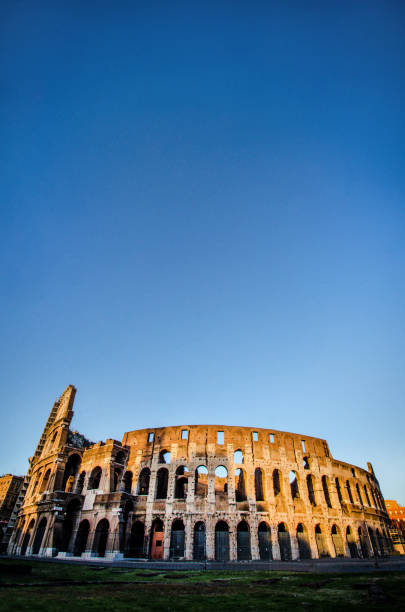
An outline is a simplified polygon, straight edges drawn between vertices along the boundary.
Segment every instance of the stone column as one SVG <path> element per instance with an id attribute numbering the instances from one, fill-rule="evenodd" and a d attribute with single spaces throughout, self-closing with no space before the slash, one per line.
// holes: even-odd
<path id="1" fill-rule="evenodd" d="M 276 522 L 271 524 L 271 542 L 273 558 L 275 560 L 280 560 L 281 558 L 280 549 L 278 539 L 278 523 Z"/>
<path id="2" fill-rule="evenodd" d="M 236 522 L 238 521 L 233 520 L 229 522 L 229 557 L 231 561 L 236 560 L 237 560 L 237 533 Z"/>
<path id="3" fill-rule="evenodd" d="M 299 554 L 299 550 L 296 531 L 294 529 L 290 531 L 289 530 L 290 535 L 291 551 L 293 560 L 296 560 L 300 558 Z"/>
<path id="4" fill-rule="evenodd" d="M 188 561 L 193 559 L 193 522 L 191 514 L 185 517 L 185 557 Z"/>
<path id="5" fill-rule="evenodd" d="M 215 517 L 211 516 L 206 518 L 206 552 L 207 560 L 215 560 L 215 523 L 214 518 Z"/>

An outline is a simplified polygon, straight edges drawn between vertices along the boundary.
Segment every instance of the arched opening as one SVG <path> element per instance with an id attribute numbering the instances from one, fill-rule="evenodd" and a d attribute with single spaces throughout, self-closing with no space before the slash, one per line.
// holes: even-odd
<path id="1" fill-rule="evenodd" d="M 356 490 L 359 504 L 362 505 L 363 505 L 363 502 L 360 490 L 359 484 L 357 482 L 356 485 Z"/>
<path id="2" fill-rule="evenodd" d="M 332 508 L 331 500 L 329 490 L 329 482 L 327 476 L 323 475 L 321 481 L 322 481 L 322 485 L 325 501 L 328 507 Z"/>
<path id="3" fill-rule="evenodd" d="M 303 465 L 304 469 L 310 470 L 310 459 L 306 456 L 304 457 L 303 458 Z"/>
<path id="4" fill-rule="evenodd" d="M 360 545 L 361 552 L 363 558 L 369 558 L 369 551 L 366 540 L 365 535 L 362 528 L 360 526 L 358 529 L 358 533 Z"/>
<path id="5" fill-rule="evenodd" d="M 144 553 L 145 527 L 143 522 L 136 520 L 132 524 L 128 548 L 125 554 L 125 557 L 136 558 L 140 558 L 144 557 Z"/>
<path id="6" fill-rule="evenodd" d="M 107 544 L 109 529 L 109 523 L 107 519 L 101 519 L 97 525 L 93 545 L 93 552 L 98 554 L 99 557 L 104 557 L 105 555 Z"/>
<path id="7" fill-rule="evenodd" d="M 299 554 L 300 559 L 311 559 L 312 555 L 311 554 L 311 550 L 307 530 L 301 522 L 297 527 L 297 539 Z"/>
<path id="8" fill-rule="evenodd" d="M 316 506 L 316 500 L 315 495 L 314 484 L 313 475 L 309 474 L 306 479 L 307 483 L 308 497 L 309 501 L 312 506 Z"/>
<path id="9" fill-rule="evenodd" d="M 237 528 L 237 560 L 250 560 L 251 558 L 250 533 L 248 524 L 244 519 L 238 523 Z"/>
<path id="10" fill-rule="evenodd" d="M 346 486 L 349 499 L 351 504 L 353 504 L 354 503 L 352 493 L 350 483 L 348 479 L 346 482 Z"/>
<path id="11" fill-rule="evenodd" d="M 272 476 L 273 480 L 273 487 L 274 497 L 277 498 L 282 493 L 281 484 L 281 474 L 279 470 L 275 469 Z"/>
<path id="12" fill-rule="evenodd" d="M 114 492 L 118 490 L 120 485 L 122 473 L 122 469 L 117 468 L 115 469 L 114 470 L 113 477 L 112 492 Z"/>
<path id="13" fill-rule="evenodd" d="M 228 472 L 225 466 L 218 466 L 215 470 L 215 496 L 222 496 L 227 493 L 227 478 Z"/>
<path id="14" fill-rule="evenodd" d="M 147 496 L 149 492 L 150 474 L 150 469 L 145 467 L 141 470 L 138 481 L 138 495 L 143 495 Z"/>
<path id="15" fill-rule="evenodd" d="M 337 557 L 344 557 L 345 555 L 345 550 L 343 542 L 343 539 L 340 530 L 337 526 L 338 525 L 333 525 L 331 531 L 332 539 L 335 551 L 336 558 Z"/>
<path id="16" fill-rule="evenodd" d="M 325 536 L 320 525 L 318 523 L 315 528 L 315 538 L 317 546 L 319 559 L 320 558 L 329 557 L 330 555 L 328 550 L 326 541 Z"/>
<path id="17" fill-rule="evenodd" d="M 234 452 L 234 464 L 243 464 L 244 461 L 243 456 L 243 452 L 239 449 Z"/>
<path id="18" fill-rule="evenodd" d="M 83 490 L 84 486 L 85 479 L 86 473 L 85 471 L 82 471 L 78 479 L 76 488 L 76 492 L 77 494 L 81 494 Z"/>
<path id="19" fill-rule="evenodd" d="M 115 462 L 119 464 L 124 464 L 125 462 L 125 454 L 123 451 L 119 451 L 116 456 L 115 458 Z"/>
<path id="20" fill-rule="evenodd" d="M 23 539 L 21 550 L 21 554 L 23 557 L 26 553 L 29 542 L 30 541 L 35 522 L 35 521 L 36 520 L 32 519 L 29 524 L 26 532 Z"/>
<path id="21" fill-rule="evenodd" d="M 263 476 L 263 472 L 261 468 L 256 468 L 255 471 L 255 491 L 256 501 L 264 501 L 264 497 Z"/>
<path id="22" fill-rule="evenodd" d="M 382 556 L 384 553 L 384 548 L 383 539 L 381 534 L 378 528 L 376 530 L 376 536 L 378 544 L 379 551 L 379 555 Z"/>
<path id="23" fill-rule="evenodd" d="M 371 506 L 370 499 L 368 492 L 367 487 L 368 486 L 364 485 L 364 490 L 365 496 L 367 503 L 368 506 Z"/>
<path id="24" fill-rule="evenodd" d="M 48 469 L 45 474 L 41 484 L 40 494 L 41 493 L 48 491 L 49 482 L 50 480 L 51 471 L 52 470 Z"/>
<path id="25" fill-rule="evenodd" d="M 215 560 L 220 561 L 229 561 L 229 529 L 228 524 L 224 521 L 218 521 L 215 527 Z"/>
<path id="26" fill-rule="evenodd" d="M 189 473 L 187 467 L 183 466 L 179 466 L 176 470 L 175 481 L 175 499 L 185 499 L 186 497 L 188 485 L 188 479 Z"/>
<path id="27" fill-rule="evenodd" d="M 371 543 L 373 554 L 374 556 L 378 556 L 378 549 L 376 539 L 373 531 L 369 526 L 368 530 L 369 538 Z"/>
<path id="28" fill-rule="evenodd" d="M 64 473 L 62 488 L 65 492 L 72 492 L 75 479 L 80 467 L 81 461 L 81 456 L 76 453 L 70 455 L 67 461 Z"/>
<path id="29" fill-rule="evenodd" d="M 259 551 L 260 559 L 269 561 L 273 558 L 272 554 L 271 535 L 270 525 L 263 521 L 259 524 L 258 529 Z"/>
<path id="30" fill-rule="evenodd" d="M 294 500 L 299 498 L 299 493 L 298 480 L 297 475 L 295 471 L 290 471 L 289 476 L 291 495 L 292 499 Z"/>
<path id="31" fill-rule="evenodd" d="M 86 551 L 86 548 L 90 526 L 89 521 L 85 519 L 85 520 L 81 521 L 79 525 L 75 542 L 74 551 L 74 556 L 79 556 Z"/>
<path id="32" fill-rule="evenodd" d="M 123 482 L 124 492 L 131 494 L 132 488 L 133 475 L 131 471 L 126 471 L 124 475 Z"/>
<path id="33" fill-rule="evenodd" d="M 32 550 L 32 554 L 34 555 L 39 554 L 44 534 L 46 529 L 47 521 L 45 518 L 42 518 L 37 527 L 33 545 Z"/>
<path id="34" fill-rule="evenodd" d="M 151 532 L 152 538 L 151 536 L 150 555 L 151 559 L 163 559 L 164 553 L 164 527 L 163 523 L 161 519 L 155 519 L 152 524 Z"/>
<path id="35" fill-rule="evenodd" d="M 100 483 L 101 479 L 102 471 L 101 467 L 97 466 L 92 471 L 89 479 L 88 488 L 90 490 L 95 490 L 99 488 Z"/>
<path id="36" fill-rule="evenodd" d="M 346 538 L 351 558 L 358 558 L 359 556 L 357 546 L 351 529 L 349 525 L 346 529 Z"/>
<path id="37" fill-rule="evenodd" d="M 168 479 L 168 472 L 167 468 L 161 468 L 157 471 L 156 484 L 156 499 L 167 499 Z"/>
<path id="38" fill-rule="evenodd" d="M 165 450 L 161 450 L 159 454 L 159 463 L 162 464 L 170 464 L 171 460 L 171 453 L 168 451 L 164 449 Z"/>
<path id="39" fill-rule="evenodd" d="M 246 495 L 245 476 L 243 468 L 237 468 L 235 471 L 235 498 L 237 502 L 247 501 Z"/>
<path id="40" fill-rule="evenodd" d="M 206 497 L 208 492 L 208 470 L 206 466 L 202 465 L 196 468 L 195 475 L 195 494 L 202 497 Z"/>
<path id="41" fill-rule="evenodd" d="M 200 521 L 195 524 L 194 528 L 193 547 L 193 560 L 204 560 L 206 557 L 206 533 L 205 526 L 204 522 Z"/>
<path id="42" fill-rule="evenodd" d="M 184 558 L 185 536 L 185 530 L 183 521 L 178 519 L 173 522 L 172 526 L 170 542 L 170 558 L 175 559 Z"/>
<path id="43" fill-rule="evenodd" d="M 292 559 L 290 536 L 287 528 L 286 524 L 282 522 L 278 526 L 278 540 L 280 551 L 280 556 L 282 561 L 288 561 Z"/>
<path id="44" fill-rule="evenodd" d="M 335 479 L 336 489 L 337 493 L 340 504 L 344 503 L 343 502 L 343 499 L 341 489 L 340 482 L 338 478 Z"/>
<path id="45" fill-rule="evenodd" d="M 62 524 L 62 535 L 60 545 L 60 552 L 67 552 L 69 548 L 69 545 L 75 523 L 77 520 L 81 509 L 81 505 L 79 499 L 74 499 L 69 502 L 66 508 L 65 517 Z"/>
<path id="46" fill-rule="evenodd" d="M 122 521 L 119 522 L 119 526 L 118 530 L 119 536 L 119 549 L 121 553 L 125 554 L 127 546 L 127 540 L 129 539 L 127 533 L 128 529 L 128 525 L 132 523 L 132 514 L 134 509 L 134 505 L 132 501 L 127 499 L 122 510 Z"/>

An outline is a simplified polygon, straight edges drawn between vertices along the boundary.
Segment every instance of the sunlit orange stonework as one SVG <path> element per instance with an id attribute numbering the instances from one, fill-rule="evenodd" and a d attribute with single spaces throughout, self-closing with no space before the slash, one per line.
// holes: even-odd
<path id="1" fill-rule="evenodd" d="M 13 531 L 9 534 L 8 549 L 9 554 L 27 555 L 118 558 L 116 557 L 167 559 L 270 560 L 345 556 L 365 557 L 387 553 L 392 547 L 388 532 L 389 521 L 382 495 L 371 465 L 366 470 L 332 458 L 326 440 L 269 429 L 213 425 L 186 425 L 138 430 L 125 433 L 122 442 L 110 439 L 94 444 L 70 428 L 76 389 L 70 385 L 53 407 L 25 478 L 22 494 L 12 517 Z"/>

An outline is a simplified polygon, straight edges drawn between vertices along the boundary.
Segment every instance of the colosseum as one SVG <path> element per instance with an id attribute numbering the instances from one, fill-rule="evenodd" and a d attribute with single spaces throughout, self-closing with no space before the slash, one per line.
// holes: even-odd
<path id="1" fill-rule="evenodd" d="M 111 559 L 117 558 L 238 561 L 259 560 L 291 560 L 325 557 L 366 557 L 382 555 L 392 549 L 388 531 L 389 521 L 381 491 L 370 463 L 367 470 L 332 458 L 326 440 L 271 429 L 210 425 L 186 425 L 128 431 L 121 442 L 111 439 L 93 444 L 81 434 L 70 429 L 76 388 L 69 386 L 54 405 L 29 466 L 19 501 L 15 508 L 8 539 L 8 554 Z"/>

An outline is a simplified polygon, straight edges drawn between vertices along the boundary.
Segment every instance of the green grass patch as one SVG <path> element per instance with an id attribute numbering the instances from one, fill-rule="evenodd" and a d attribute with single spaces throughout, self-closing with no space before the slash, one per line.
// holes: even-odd
<path id="1" fill-rule="evenodd" d="M 2 560 L 0 564 L 0 611 L 13 610 L 51 612 L 68 609 L 72 610 L 135 611 L 139 610 L 186 612 L 270 610 L 281 611 L 298 610 L 382 610 L 405 609 L 405 572 L 356 574 L 328 574 L 274 571 L 184 571 L 150 570 L 28 561 Z"/>

